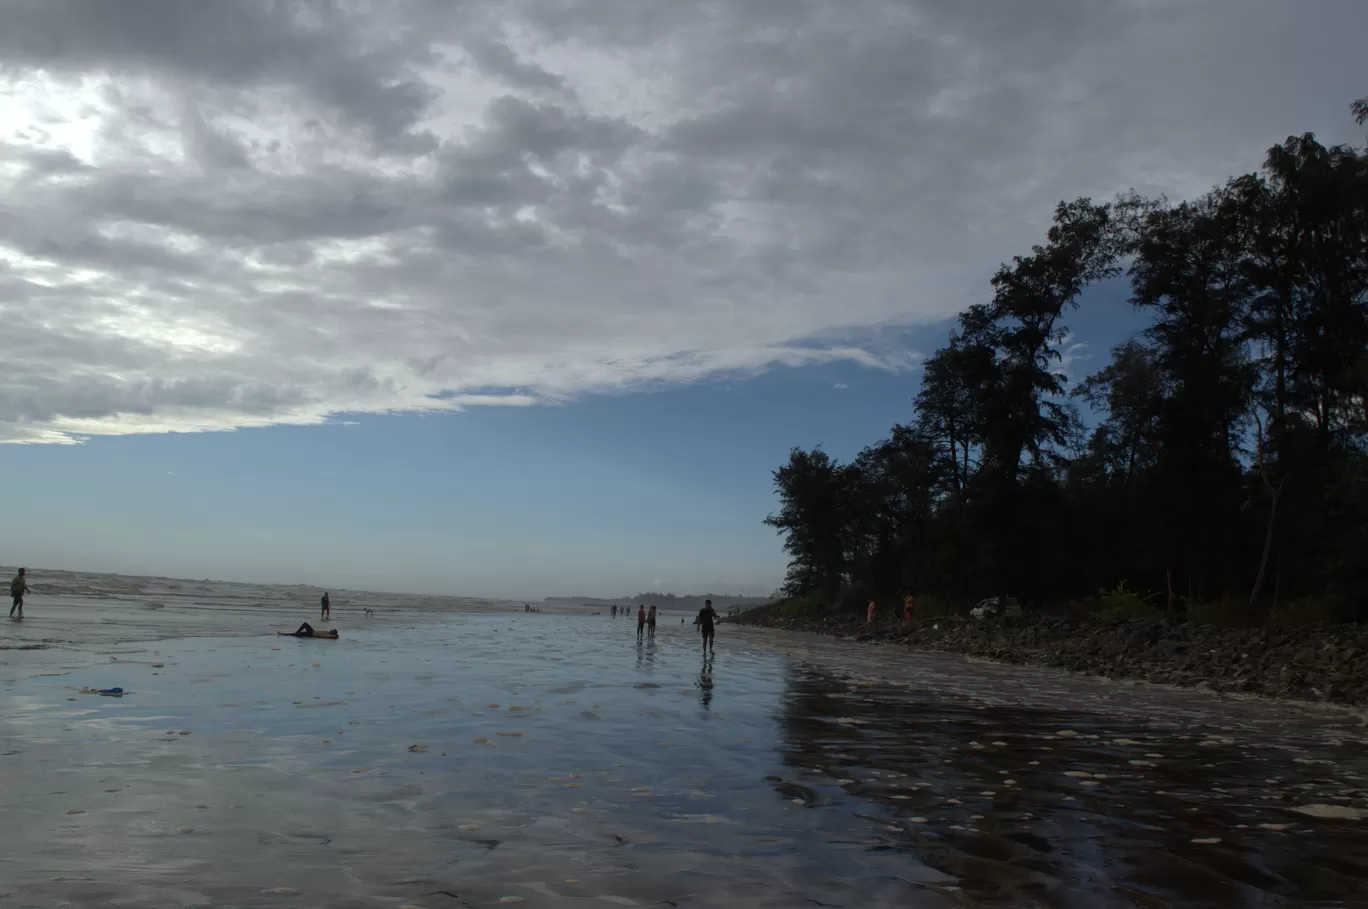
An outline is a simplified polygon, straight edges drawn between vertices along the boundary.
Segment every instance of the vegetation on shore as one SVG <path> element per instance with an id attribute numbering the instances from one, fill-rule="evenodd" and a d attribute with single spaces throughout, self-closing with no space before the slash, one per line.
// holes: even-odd
<path id="1" fill-rule="evenodd" d="M 1237 176 L 1198 199 L 1176 203 L 1129 194 L 1104 205 L 1085 199 L 1059 204 L 1043 245 L 1001 267 L 991 280 L 992 300 L 964 311 L 947 345 L 927 360 L 911 418 L 843 464 L 820 449 L 796 449 L 774 475 L 781 507 L 765 521 L 783 535 L 790 560 L 784 609 L 859 605 L 877 595 L 891 608 L 907 590 L 918 594 L 918 614 L 962 611 L 982 597 L 1009 594 L 1038 609 L 1086 608 L 1109 619 L 1163 614 L 1231 624 L 1368 620 L 1368 153 L 1352 147 L 1327 147 L 1307 133 L 1272 147 L 1260 172 Z M 1114 349 L 1106 367 L 1075 383 L 1064 370 L 1069 341 L 1067 318 L 1088 286 L 1125 278 L 1133 305 L 1150 317 L 1148 328 Z M 1368 98 L 1352 107 L 1359 123 L 1368 122 Z"/>

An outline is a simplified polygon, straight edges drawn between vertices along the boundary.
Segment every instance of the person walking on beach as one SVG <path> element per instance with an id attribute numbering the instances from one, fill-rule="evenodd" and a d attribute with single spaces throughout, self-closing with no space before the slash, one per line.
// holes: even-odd
<path id="1" fill-rule="evenodd" d="M 644 605 L 639 605 L 637 613 L 637 636 L 639 640 L 643 636 L 646 622 L 646 613 Z"/>
<path id="2" fill-rule="evenodd" d="M 23 598 L 29 591 L 26 575 L 26 568 L 18 568 L 18 574 L 11 580 L 10 589 L 13 603 L 9 615 L 14 618 L 17 609 L 19 619 L 23 617 Z"/>
<path id="3" fill-rule="evenodd" d="M 647 623 L 647 635 L 652 638 L 656 632 L 657 618 L 657 608 L 653 603 L 649 608 L 646 619 Z"/>
<path id="4" fill-rule="evenodd" d="M 615 604 L 610 606 L 610 615 L 612 618 L 616 618 L 617 612 L 617 608 Z"/>
<path id="5" fill-rule="evenodd" d="M 711 650 L 715 651 L 713 645 L 715 633 L 714 623 L 718 619 L 718 615 L 712 606 L 712 602 L 709 598 L 698 614 L 697 621 L 702 639 L 704 652 Z"/>
<path id="6" fill-rule="evenodd" d="M 320 618 L 330 618 L 330 598 L 329 593 L 325 591 L 321 599 L 321 613 Z"/>
<path id="7" fill-rule="evenodd" d="M 908 592 L 904 600 L 903 619 L 904 623 L 911 623 L 914 615 L 915 600 L 912 593 Z"/>

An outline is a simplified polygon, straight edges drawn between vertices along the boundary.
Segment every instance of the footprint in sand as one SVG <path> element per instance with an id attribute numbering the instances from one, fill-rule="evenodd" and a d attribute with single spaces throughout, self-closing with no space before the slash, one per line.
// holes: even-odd
<path id="1" fill-rule="evenodd" d="M 414 753 L 423 753 L 428 751 L 428 747 L 424 745 L 415 744 L 408 746 L 407 751 Z"/>

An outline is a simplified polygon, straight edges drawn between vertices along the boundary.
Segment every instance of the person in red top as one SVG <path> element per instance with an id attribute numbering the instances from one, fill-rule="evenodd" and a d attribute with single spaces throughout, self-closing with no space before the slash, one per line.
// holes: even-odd
<path id="1" fill-rule="evenodd" d="M 904 599 L 904 604 L 903 619 L 905 623 L 911 623 L 913 616 L 915 603 L 913 594 L 909 592 Z"/>
<path id="2" fill-rule="evenodd" d="M 644 605 L 639 605 L 637 616 L 637 636 L 639 639 L 643 636 L 646 622 L 646 611 Z"/>

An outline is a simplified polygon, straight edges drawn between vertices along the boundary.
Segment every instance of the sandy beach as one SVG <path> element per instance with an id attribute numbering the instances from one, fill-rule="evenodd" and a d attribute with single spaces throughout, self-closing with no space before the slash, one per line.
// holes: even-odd
<path id="1" fill-rule="evenodd" d="M 591 615 L 523 614 L 520 605 L 332 592 L 339 641 L 294 640 L 273 634 L 318 616 L 314 590 L 168 581 L 128 583 L 90 575 L 58 585 L 39 575 L 25 621 L 0 626 L 0 906 L 352 907 L 617 906 L 735 907 L 1174 906 L 1368 905 L 1368 761 L 1362 715 L 1346 710 L 1242 700 L 724 625 L 714 659 L 704 662 L 692 626 L 664 621 L 655 639 L 638 644 L 631 621 Z M 119 686 L 122 698 L 90 693 Z"/>

